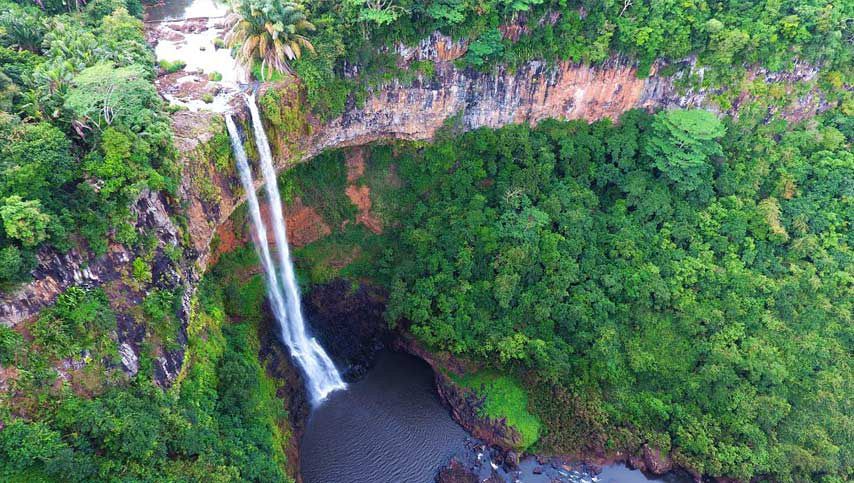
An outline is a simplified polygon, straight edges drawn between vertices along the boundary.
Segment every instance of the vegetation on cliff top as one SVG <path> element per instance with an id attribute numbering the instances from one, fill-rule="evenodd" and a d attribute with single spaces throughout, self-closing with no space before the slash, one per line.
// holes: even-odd
<path id="1" fill-rule="evenodd" d="M 678 61 L 695 54 L 704 68 L 702 83 L 732 83 L 743 75 L 742 65 L 761 65 L 774 71 L 788 69 L 798 60 L 824 65 L 828 77 L 851 79 L 851 63 L 854 47 L 850 40 L 850 20 L 854 14 L 852 3 L 815 0 L 686 2 L 626 0 L 593 1 L 539 0 L 394 0 L 379 2 L 360 0 L 321 0 L 308 3 L 309 17 L 318 30 L 308 36 L 317 53 L 304 56 L 292 65 L 306 87 L 309 102 L 320 115 L 331 116 L 341 112 L 351 92 L 357 100 L 364 95 L 362 87 L 403 75 L 395 56 L 382 48 L 401 42 L 411 46 L 436 31 L 469 41 L 467 52 L 456 63 L 485 71 L 504 64 L 512 69 L 532 59 L 565 60 L 597 64 L 621 54 L 637 61 L 639 75 L 646 75 L 656 59 Z M 355 79 L 341 76 L 355 65 L 359 66 Z"/>
<path id="2" fill-rule="evenodd" d="M 85 242 L 96 254 L 104 253 L 111 239 L 131 246 L 138 240 L 129 206 L 144 188 L 174 190 L 178 180 L 172 153 L 171 130 L 152 82 L 154 75 L 154 58 L 143 37 L 142 23 L 128 11 L 141 15 L 141 5 L 135 1 L 94 0 L 85 7 L 65 13 L 65 2 L 43 2 L 44 10 L 29 2 L 15 3 L 5 0 L 0 1 L 0 93 L 0 225 L 0 290 L 28 277 L 38 249 L 49 244 L 63 252 Z"/>

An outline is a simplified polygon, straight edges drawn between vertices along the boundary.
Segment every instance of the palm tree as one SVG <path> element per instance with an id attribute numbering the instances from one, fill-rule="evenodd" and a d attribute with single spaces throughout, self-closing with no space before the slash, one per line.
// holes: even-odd
<path id="1" fill-rule="evenodd" d="M 303 7 L 299 3 L 287 1 L 280 2 L 276 0 L 242 0 L 237 6 L 233 25 L 225 39 L 230 47 L 237 47 L 238 60 L 251 67 L 256 60 L 261 61 L 261 77 L 265 78 L 264 71 L 270 69 L 281 72 L 291 72 L 288 61 L 298 59 L 304 48 L 314 53 L 314 48 L 303 33 L 315 30 L 314 25 L 308 21 Z"/>

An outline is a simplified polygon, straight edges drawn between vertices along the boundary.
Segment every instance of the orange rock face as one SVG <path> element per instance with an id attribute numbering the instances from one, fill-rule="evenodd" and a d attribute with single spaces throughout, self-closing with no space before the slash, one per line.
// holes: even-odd
<path id="1" fill-rule="evenodd" d="M 375 214 L 371 212 L 372 203 L 370 195 L 370 187 L 363 185 L 349 185 L 346 189 L 346 194 L 353 204 L 358 207 L 359 212 L 356 216 L 356 222 L 362 224 L 374 233 L 379 234 L 382 232 L 382 222 Z"/>
<path id="2" fill-rule="evenodd" d="M 330 234 L 331 230 L 317 211 L 313 208 L 303 205 L 301 201 L 297 199 L 295 203 L 291 204 L 285 211 L 286 224 L 288 233 L 288 239 L 291 244 L 298 247 L 304 246 Z M 268 221 L 267 226 L 273 226 Z"/>

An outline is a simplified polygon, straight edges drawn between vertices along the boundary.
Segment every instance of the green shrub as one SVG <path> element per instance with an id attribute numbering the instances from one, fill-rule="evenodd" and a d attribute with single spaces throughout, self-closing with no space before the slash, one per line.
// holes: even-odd
<path id="1" fill-rule="evenodd" d="M 110 307 L 105 293 L 100 289 L 88 291 L 78 287 L 71 287 L 58 297 L 54 307 L 43 311 L 30 330 L 33 337 L 33 342 L 41 353 L 51 358 L 63 358 L 76 356 L 85 350 L 92 350 L 99 344 L 103 345 L 110 332 L 115 329 L 116 321 L 115 315 Z"/>
<path id="2" fill-rule="evenodd" d="M 501 55 L 504 51 L 501 32 L 497 28 L 489 30 L 481 35 L 470 44 L 467 52 L 464 58 L 465 62 L 475 67 L 482 68 L 486 66 L 488 61 Z"/>
<path id="3" fill-rule="evenodd" d="M 167 349 L 173 349 L 177 348 L 177 343 L 180 327 L 180 322 L 177 316 L 180 302 L 180 296 L 176 293 L 165 290 L 159 289 L 148 294 L 142 304 L 142 308 L 149 323 L 150 333 L 156 337 L 164 344 Z"/>
<path id="4" fill-rule="evenodd" d="M 8 365 L 14 362 L 16 354 L 21 350 L 24 343 L 24 340 L 22 335 L 11 328 L 1 325 L 0 326 L 0 364 L 4 365 Z"/>
<path id="5" fill-rule="evenodd" d="M 301 104 L 292 85 L 284 90 L 268 89 L 259 100 L 259 104 L 266 120 L 270 122 L 273 127 L 278 133 L 288 139 L 290 134 L 297 135 L 307 133 L 310 128 Z"/>
<path id="6" fill-rule="evenodd" d="M 136 257 L 132 263 L 132 275 L 133 279 L 141 284 L 152 283 L 152 273 L 150 263 L 142 257 Z"/>
<path id="7" fill-rule="evenodd" d="M 159 61 L 159 67 L 167 74 L 178 72 L 186 67 L 186 62 L 181 60 L 172 61 L 164 60 Z"/>
<path id="8" fill-rule="evenodd" d="M 345 193 L 347 182 L 347 170 L 341 151 L 323 153 L 308 163 L 302 163 L 283 173 L 280 177 L 280 185 L 286 197 L 289 189 L 294 191 L 290 195 L 299 195 L 305 203 L 318 209 L 328 225 L 333 226 L 340 226 L 346 220 L 353 220 L 358 210 Z"/>
<path id="9" fill-rule="evenodd" d="M 221 73 L 216 71 L 209 73 L 208 78 L 210 79 L 209 80 L 217 82 L 222 81 L 223 77 Z"/>
<path id="10" fill-rule="evenodd" d="M 0 249 L 0 287 L 1 287 L 8 283 L 19 279 L 22 271 L 23 262 L 20 250 L 15 245 L 11 245 L 4 248 Z"/>

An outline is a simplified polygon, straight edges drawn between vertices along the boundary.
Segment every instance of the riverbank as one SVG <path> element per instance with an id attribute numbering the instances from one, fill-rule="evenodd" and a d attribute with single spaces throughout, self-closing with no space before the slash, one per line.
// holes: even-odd
<path id="1" fill-rule="evenodd" d="M 689 481 L 688 474 L 696 483 L 702 480 L 702 476 L 687 468 L 677 468 L 668 455 L 663 455 L 644 444 L 637 455 L 621 451 L 610 451 L 582 452 L 574 454 L 555 455 L 520 452 L 518 448 L 519 433 L 503 419 L 494 419 L 482 416 L 483 399 L 474 392 L 456 384 L 448 374 L 462 375 L 472 366 L 447 354 L 441 355 L 434 354 L 408 334 L 401 333 L 394 339 L 393 348 L 420 358 L 433 369 L 438 394 L 456 422 L 483 444 L 475 447 L 471 451 L 491 455 L 487 460 L 498 465 L 506 475 L 516 478 L 526 475 L 533 477 L 543 475 L 560 480 L 561 476 L 571 476 L 575 473 L 596 475 L 611 467 L 621 466 L 654 476 L 664 476 L 676 471 L 673 481 Z M 449 472 L 459 474 L 461 470 L 477 477 L 476 481 L 483 481 L 483 457 L 472 460 L 457 460 L 442 469 L 440 476 Z"/>

